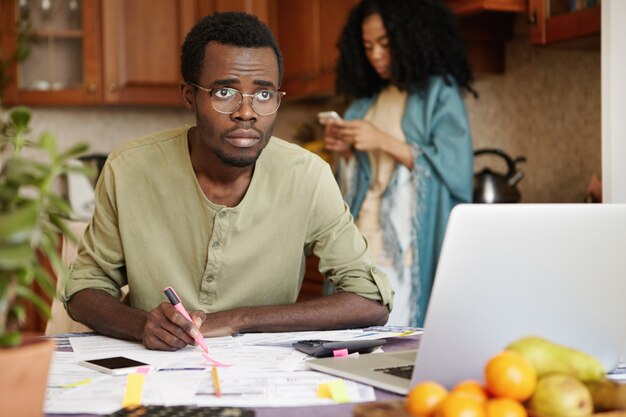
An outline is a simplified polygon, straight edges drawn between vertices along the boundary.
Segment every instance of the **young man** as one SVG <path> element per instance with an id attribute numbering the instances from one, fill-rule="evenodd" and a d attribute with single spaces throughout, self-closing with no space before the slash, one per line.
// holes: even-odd
<path id="1" fill-rule="evenodd" d="M 186 107 L 195 112 L 196 126 L 156 133 L 128 143 L 111 153 L 98 183 L 95 215 L 86 231 L 63 298 L 71 316 L 104 335 L 140 341 L 149 349 L 174 350 L 193 343 L 197 335 L 214 336 L 248 332 L 332 329 L 386 324 L 392 301 L 392 291 L 386 277 L 373 265 L 363 238 L 355 226 L 327 164 L 309 152 L 271 136 L 281 98 L 282 55 L 269 29 L 254 16 L 241 13 L 226 13 L 205 17 L 190 31 L 182 47 L 182 73 L 181 94 Z M 320 257 L 320 271 L 337 286 L 338 293 L 330 296 L 295 304 L 303 276 L 305 255 L 313 253 Z M 168 303 L 162 289 L 172 285 L 193 317 L 193 324 Z M 128 305 L 119 301 L 121 286 L 129 284 Z"/>

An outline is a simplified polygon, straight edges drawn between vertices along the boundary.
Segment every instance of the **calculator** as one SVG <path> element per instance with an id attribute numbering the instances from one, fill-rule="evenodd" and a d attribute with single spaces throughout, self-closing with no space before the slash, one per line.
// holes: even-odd
<path id="1" fill-rule="evenodd" d="M 348 353 L 351 354 L 356 352 L 361 353 L 369 353 L 380 347 L 386 343 L 386 339 L 377 339 L 373 340 L 359 340 L 337 341 L 313 340 L 304 340 L 292 343 L 292 345 L 295 349 L 317 358 L 326 357 L 330 357 L 334 355 L 334 351 L 347 349 Z"/>

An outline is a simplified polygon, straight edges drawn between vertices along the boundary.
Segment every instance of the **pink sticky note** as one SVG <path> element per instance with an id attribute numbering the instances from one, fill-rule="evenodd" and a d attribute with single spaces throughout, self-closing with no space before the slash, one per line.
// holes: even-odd
<path id="1" fill-rule="evenodd" d="M 149 367 L 138 367 L 136 373 L 143 374 L 148 374 L 150 372 L 151 368 Z"/>
<path id="2" fill-rule="evenodd" d="M 348 349 L 338 349 L 333 351 L 333 356 L 335 357 L 339 357 L 348 356 L 349 352 L 348 353 Z"/>

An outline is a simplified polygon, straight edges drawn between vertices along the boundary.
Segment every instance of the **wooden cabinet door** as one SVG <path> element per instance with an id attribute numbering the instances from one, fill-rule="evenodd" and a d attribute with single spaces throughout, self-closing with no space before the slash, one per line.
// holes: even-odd
<path id="1" fill-rule="evenodd" d="M 102 16 L 103 26 L 104 102 L 112 104 L 158 105 L 182 105 L 180 94 L 180 48 L 185 36 L 197 19 L 196 0 L 103 0 Z"/>
<path id="2" fill-rule="evenodd" d="M 49 12 L 45 13 L 32 2 L 25 3 L 23 7 L 28 8 L 34 37 L 30 43 L 31 52 L 27 60 L 17 65 L 10 65 L 7 69 L 9 82 L 4 93 L 4 105 L 22 104 L 34 106 L 39 105 L 73 105 L 98 104 L 102 102 L 101 61 L 100 0 L 81 0 L 72 8 L 68 7 L 69 2 L 51 2 Z M 15 53 L 18 43 L 18 22 L 21 16 L 17 0 L 0 0 L 0 34 L 2 38 L 2 57 L 7 60 Z"/>
<path id="3" fill-rule="evenodd" d="M 284 55 L 285 65 L 284 77 L 282 89 L 286 91 L 289 98 L 324 92 L 332 92 L 334 88 L 334 71 L 338 53 L 336 46 L 337 41 L 351 9 L 357 2 L 356 0 L 311 0 L 307 1 L 277 0 L 277 37 Z"/>
<path id="4" fill-rule="evenodd" d="M 231 11 L 240 12 L 244 12 L 255 15 L 263 22 L 267 24 L 274 33 L 276 33 L 276 0 L 199 0 L 198 8 L 200 17 L 206 16 L 215 12 L 226 12 Z"/>
<path id="5" fill-rule="evenodd" d="M 530 31 L 530 44 L 541 45 L 550 44 L 599 34 L 601 29 L 601 7 L 598 1 L 595 5 L 577 10 L 563 12 L 561 9 L 558 14 L 554 12 L 556 4 L 569 4 L 559 0 L 558 3 L 551 3 L 555 0 L 529 0 L 529 7 L 528 11 L 531 24 Z"/>

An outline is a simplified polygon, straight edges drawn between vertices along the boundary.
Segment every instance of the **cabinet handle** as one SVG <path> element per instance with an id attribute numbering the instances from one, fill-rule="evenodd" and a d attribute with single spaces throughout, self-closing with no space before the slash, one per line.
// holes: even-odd
<path id="1" fill-rule="evenodd" d="M 97 91 L 97 85 L 94 83 L 90 83 L 87 88 L 87 92 L 90 94 L 95 94 Z"/>
<path id="2" fill-rule="evenodd" d="M 108 87 L 109 93 L 113 94 L 117 92 L 118 90 L 118 86 L 116 82 L 110 82 Z"/>
<path id="3" fill-rule="evenodd" d="M 537 15 L 536 11 L 528 15 L 528 23 L 531 25 L 536 25 L 537 23 Z"/>

